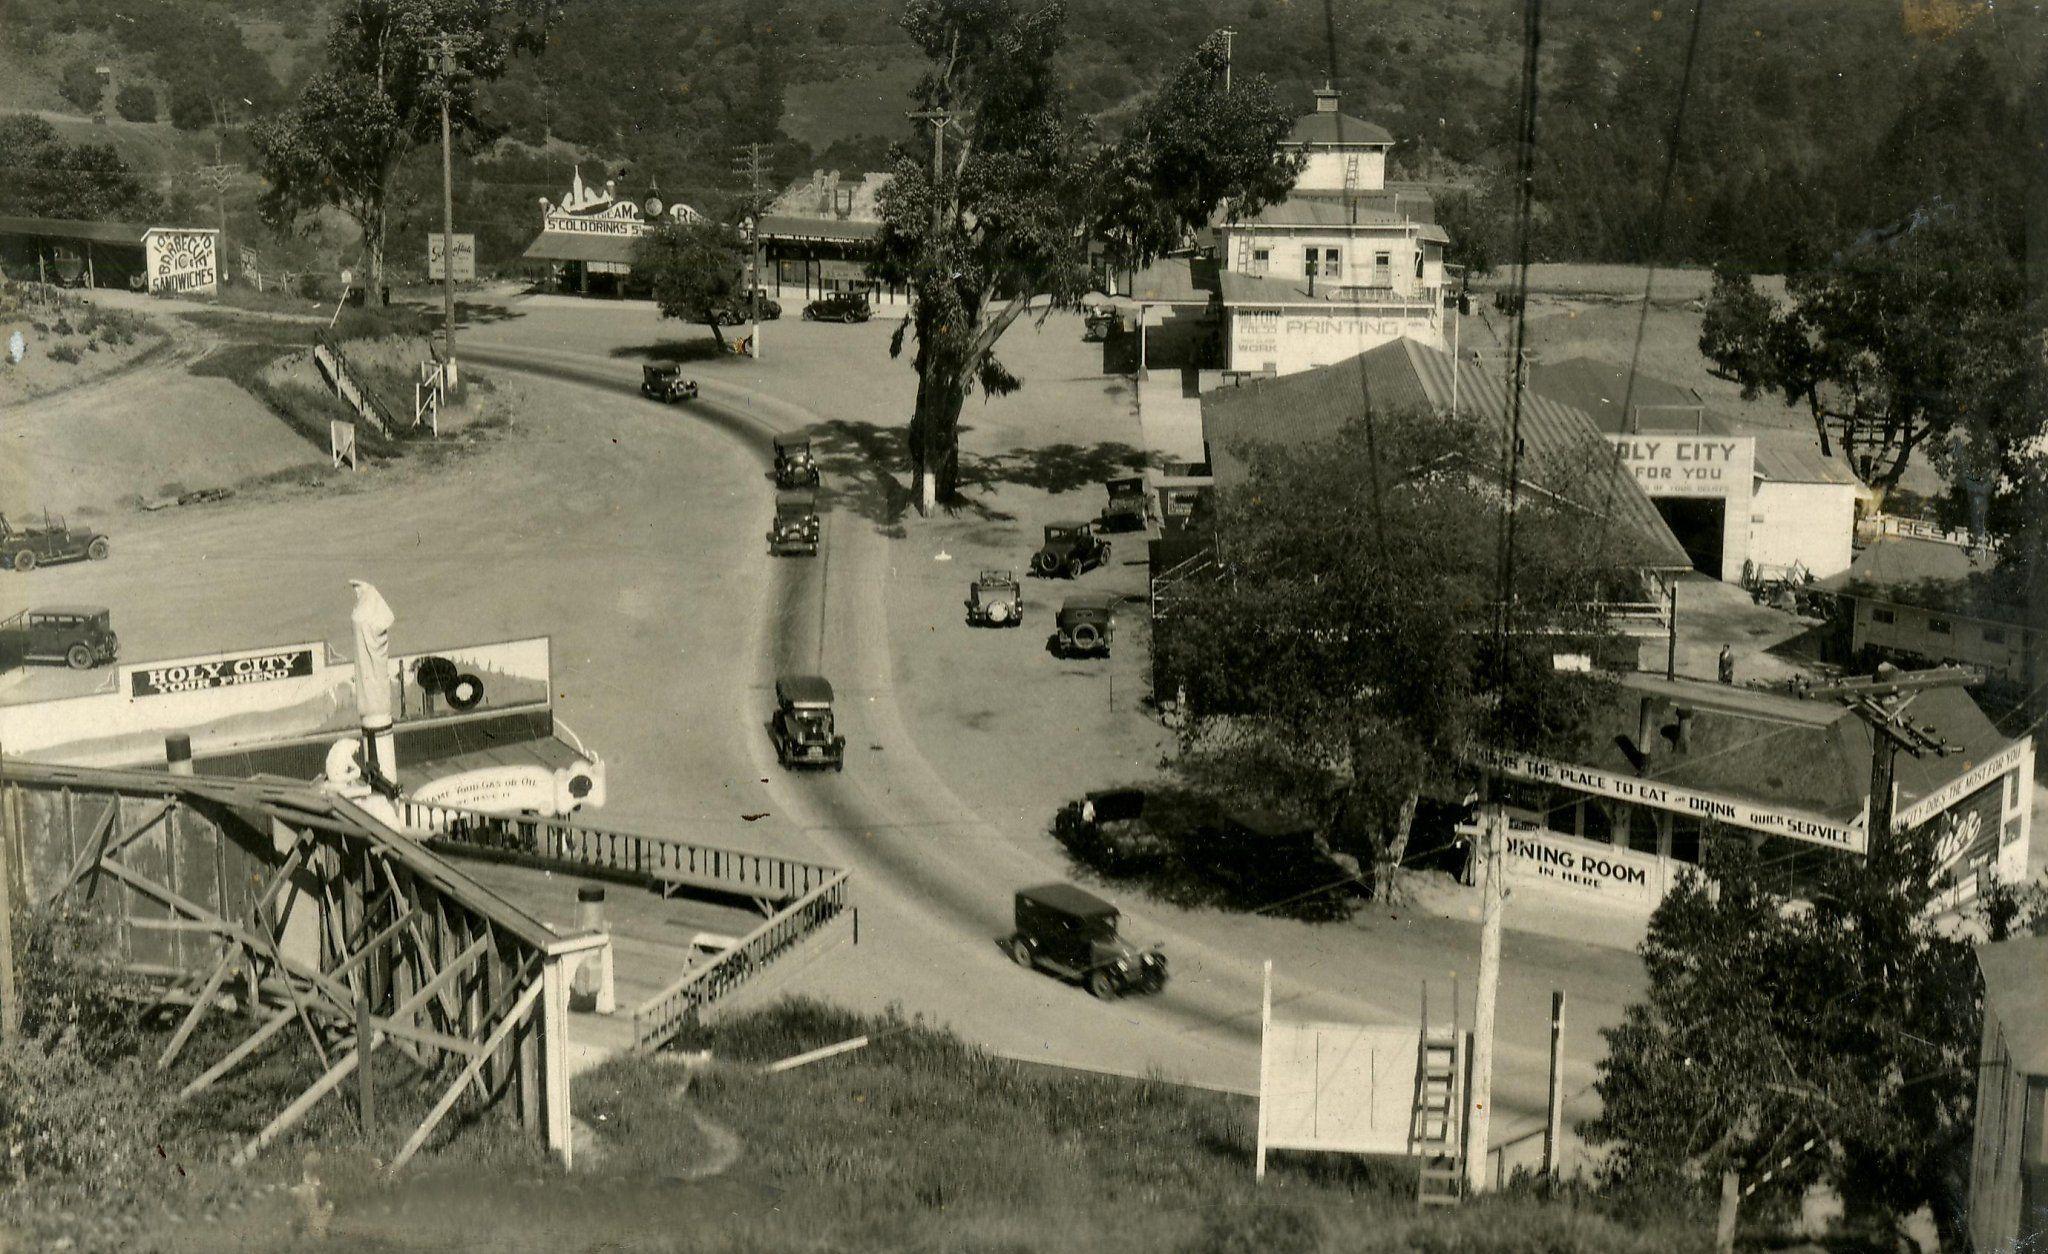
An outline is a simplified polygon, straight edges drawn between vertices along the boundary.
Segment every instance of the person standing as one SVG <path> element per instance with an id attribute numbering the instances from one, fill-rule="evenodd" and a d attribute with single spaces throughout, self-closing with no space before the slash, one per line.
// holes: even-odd
<path id="1" fill-rule="evenodd" d="M 1734 662 L 1731 646 L 1724 643 L 1718 656 L 1718 674 L 1719 682 L 1726 685 L 1732 685 L 1734 681 Z"/>

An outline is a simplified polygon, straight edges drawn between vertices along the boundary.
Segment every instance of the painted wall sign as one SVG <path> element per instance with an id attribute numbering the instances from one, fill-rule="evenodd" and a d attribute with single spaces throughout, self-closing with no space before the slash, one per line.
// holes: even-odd
<path id="1" fill-rule="evenodd" d="M 536 764 L 479 767 L 436 778 L 408 793 L 413 800 L 496 814 L 534 813 L 552 817 L 564 817 L 584 806 L 603 806 L 605 769 L 602 761 L 586 760 L 571 768 L 555 770 Z"/>
<path id="2" fill-rule="evenodd" d="M 1602 771 L 1527 755 L 1497 754 L 1488 757 L 1503 772 L 1515 778 L 1613 798 L 1856 853 L 1867 852 L 1864 828 L 1868 810 L 1851 824 L 1801 812 L 1693 790 L 1660 781 L 1612 775 Z"/>
<path id="3" fill-rule="evenodd" d="M 1508 831 L 1506 872 L 1510 879 L 1569 891 L 1579 895 L 1646 910 L 1654 907 L 1663 895 L 1665 870 L 1659 858 L 1620 847 L 1559 834 L 1542 828 L 1526 829 L 1516 826 Z"/>
<path id="4" fill-rule="evenodd" d="M 578 167 L 573 173 L 571 186 L 558 205 L 541 198 L 544 232 L 572 234 L 594 234 L 633 237 L 652 233 L 653 225 L 643 220 L 639 206 L 630 201 L 618 200 L 615 195 L 615 185 L 608 181 L 601 189 L 584 184 Z"/>
<path id="5" fill-rule="evenodd" d="M 151 228 L 144 236 L 148 290 L 153 293 L 174 294 L 195 291 L 214 292 L 218 290 L 217 246 L 218 231 L 210 229 L 181 229 Z"/>
<path id="6" fill-rule="evenodd" d="M 454 266 L 453 280 L 458 281 L 473 281 L 475 277 L 475 239 L 473 234 L 461 233 L 452 235 Z M 442 233 L 429 233 L 427 271 L 429 279 L 444 280 L 443 250 L 444 238 Z"/>
<path id="7" fill-rule="evenodd" d="M 1607 436 L 1639 483 L 1653 496 L 1739 497 L 1746 501 L 1752 491 L 1754 470 L 1754 438 L 1653 433 Z"/>
<path id="8" fill-rule="evenodd" d="M 122 667 L 122 684 L 131 699 L 194 692 L 310 676 L 320 665 L 323 646 L 310 644 L 260 652 L 220 655 Z"/>
<path id="9" fill-rule="evenodd" d="M 2020 766 L 2028 751 L 2028 741 L 2018 741 L 1922 798 L 1899 811 L 1896 822 L 1897 827 L 1908 828 L 1919 824 L 1947 809 L 1959 799 L 1971 794 L 1988 781 L 2002 776 Z"/>

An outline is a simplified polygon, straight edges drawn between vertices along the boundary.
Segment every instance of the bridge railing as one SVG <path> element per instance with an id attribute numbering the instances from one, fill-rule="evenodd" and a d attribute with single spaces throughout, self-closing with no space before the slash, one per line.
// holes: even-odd
<path id="1" fill-rule="evenodd" d="M 670 1042 L 687 1025 L 701 1018 L 704 1012 L 734 993 L 749 980 L 759 977 L 769 965 L 793 952 L 808 938 L 848 915 L 848 873 L 840 871 L 788 904 L 728 950 L 693 968 L 633 1012 L 633 1043 L 635 1050 L 654 1050 Z"/>
<path id="2" fill-rule="evenodd" d="M 840 868 L 762 853 L 601 827 L 572 820 L 500 815 L 411 799 L 398 800 L 402 827 L 426 835 L 430 842 L 458 855 L 466 850 L 522 860 L 641 876 L 652 882 L 689 886 L 779 902 L 805 897 L 825 883 L 846 878 Z"/>

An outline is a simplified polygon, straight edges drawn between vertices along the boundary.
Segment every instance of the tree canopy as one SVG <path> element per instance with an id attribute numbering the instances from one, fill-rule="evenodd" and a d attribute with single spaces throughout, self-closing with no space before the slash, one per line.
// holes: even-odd
<path id="1" fill-rule="evenodd" d="M 636 274 L 650 283 L 653 296 L 663 317 L 707 324 L 721 350 L 725 346 L 719 315 L 736 304 L 744 290 L 741 274 L 746 258 L 740 236 L 732 227 L 708 221 L 666 222 L 638 243 L 633 265 Z"/>
<path id="2" fill-rule="evenodd" d="M 109 144 L 66 144 L 47 120 L 28 114 L 0 115 L 0 166 L 8 170 L 8 177 L 0 181 L 0 212 L 12 215 L 145 222 L 158 218 L 166 210 L 162 199 L 133 172 Z"/>
<path id="3" fill-rule="evenodd" d="M 1520 497 L 1513 582 L 1515 626 L 1498 633 L 1500 472 L 1481 425 L 1439 414 L 1395 411 L 1352 422 L 1335 440 L 1303 447 L 1256 449 L 1248 482 L 1220 495 L 1214 516 L 1217 575 L 1174 602 L 1155 639 L 1164 673 L 1185 690 L 1198 740 L 1234 755 L 1261 758 L 1275 742 L 1308 771 L 1335 840 L 1380 863 L 1380 880 L 1390 887 L 1421 792 L 1475 783 L 1480 752 L 1488 746 L 1556 750 L 1569 746 L 1602 696 L 1603 680 L 1558 671 L 1554 653 L 1599 651 L 1609 636 L 1595 606 L 1613 575 L 1608 530 L 1593 512 L 1570 503 L 1569 467 L 1558 468 L 1550 491 Z"/>
<path id="4" fill-rule="evenodd" d="M 1057 59 L 1065 40 L 1065 6 L 1057 1 L 1027 8 L 1012 0 L 908 0 L 899 23 L 930 64 L 912 95 L 929 122 L 922 142 L 902 148 L 880 206 L 883 223 L 876 272 L 912 290 L 914 309 L 891 343 L 896 354 L 911 335 L 919 387 L 908 440 L 920 509 L 953 495 L 958 482 L 958 422 L 963 402 L 975 387 L 994 397 L 1022 386 L 993 353 L 999 338 L 1035 304 L 1041 310 L 1074 304 L 1090 286 L 1090 238 L 1107 240 L 1118 258 L 1138 261 L 1181 243 L 1226 197 L 1249 212 L 1287 189 L 1296 167 L 1273 146 L 1288 120 L 1264 79 L 1245 76 L 1224 92 L 1222 40 L 1206 41 L 1140 114 L 1140 121 L 1120 142 L 1108 143 L 1073 115 Z"/>
<path id="5" fill-rule="evenodd" d="M 542 0 L 361 0 L 338 9 L 326 43 L 324 63 L 282 116 L 254 128 L 260 166 L 269 185 L 261 202 L 265 218 L 282 226 L 323 205 L 339 208 L 361 227 L 372 286 L 381 285 L 392 189 L 401 162 L 414 148 L 438 140 L 441 103 L 447 100 L 454 132 L 473 144 L 496 135 L 496 127 L 479 113 L 479 85 L 501 77 L 514 52 L 540 50 L 554 6 Z M 453 58 L 454 74 L 443 73 L 440 54 L 443 39 Z"/>

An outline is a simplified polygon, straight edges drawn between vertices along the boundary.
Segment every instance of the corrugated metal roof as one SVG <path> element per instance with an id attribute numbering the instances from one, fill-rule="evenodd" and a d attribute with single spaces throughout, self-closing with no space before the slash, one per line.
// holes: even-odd
<path id="1" fill-rule="evenodd" d="M 1297 194 L 1265 207 L 1241 225 L 1281 227 L 1327 227 L 1376 226 L 1433 222 L 1434 202 L 1428 195 L 1412 192 L 1368 191 L 1350 194 L 1336 193 L 1313 195 Z M 1223 223 L 1223 230 L 1239 224 Z"/>
<path id="2" fill-rule="evenodd" d="M 1299 116 L 1282 144 L 1328 144 L 1391 145 L 1395 139 L 1385 128 L 1338 112 L 1317 111 Z"/>
<path id="3" fill-rule="evenodd" d="M 1159 258 L 1133 276 L 1127 298 L 1142 303 L 1207 305 L 1217 289 L 1218 265 L 1213 259 L 1181 256 Z"/>
<path id="4" fill-rule="evenodd" d="M 522 259 L 573 262 L 604 262 L 630 265 L 634 260 L 639 237 L 631 236 L 558 232 L 542 232 L 522 254 Z"/>
<path id="5" fill-rule="evenodd" d="M 1848 574 L 1848 580 L 1883 586 L 1898 586 L 1931 580 L 1961 581 L 1973 573 L 1990 571 L 1997 563 L 1990 555 L 1944 542 L 1897 535 L 1882 535 L 1854 556 Z"/>
<path id="6" fill-rule="evenodd" d="M 143 236 L 151 227 L 127 223 L 27 217 L 0 217 L 0 235 L 14 235 L 139 247 L 143 246 Z"/>
<path id="7" fill-rule="evenodd" d="M 1263 442 L 1313 443 L 1335 437 L 1346 423 L 1367 411 L 1448 410 L 1454 366 L 1450 355 L 1403 337 L 1336 364 L 1300 373 L 1246 381 L 1202 396 L 1204 436 L 1219 487 L 1242 483 L 1249 469 L 1243 446 Z M 1690 570 L 1691 562 L 1657 510 L 1586 414 L 1527 391 L 1522 403 L 1523 482 L 1608 514 L 1624 544 L 1623 560 L 1642 569 Z M 1511 414 L 1505 384 L 1498 371 L 1468 368 L 1458 372 L 1460 411 L 1483 420 L 1504 435 Z"/>

